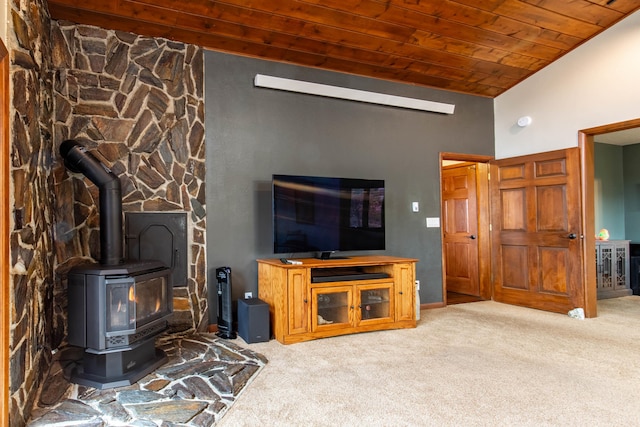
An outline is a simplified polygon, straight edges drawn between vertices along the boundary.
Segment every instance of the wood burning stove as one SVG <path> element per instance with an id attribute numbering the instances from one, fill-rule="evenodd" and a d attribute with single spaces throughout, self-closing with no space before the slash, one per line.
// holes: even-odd
<path id="1" fill-rule="evenodd" d="M 122 255 L 122 207 L 120 182 L 112 172 L 76 142 L 71 140 L 61 143 L 60 152 L 68 169 L 85 174 L 100 189 L 100 224 L 101 260 L 99 264 L 92 263 L 73 267 L 68 274 L 68 341 L 70 345 L 85 347 L 82 362 L 71 373 L 71 381 L 100 389 L 131 385 L 155 369 L 167 360 L 165 353 L 155 347 L 155 337 L 166 329 L 173 309 L 171 270 L 159 261 L 139 261 L 125 262 Z"/>
<path id="2" fill-rule="evenodd" d="M 155 348 L 155 336 L 166 330 L 168 317 L 172 314 L 172 286 L 170 282 L 170 270 L 161 263 L 152 261 L 125 264 L 113 267 L 96 265 L 79 266 L 71 270 L 68 277 L 68 344 L 85 348 L 83 364 L 74 371 L 71 378 L 73 382 L 98 388 L 107 388 L 132 384 L 165 362 L 166 358 L 163 352 Z"/>
<path id="3" fill-rule="evenodd" d="M 160 263 L 151 261 L 123 265 L 116 268 L 107 268 L 91 265 L 76 268 L 71 271 L 68 278 L 69 312 L 69 344 L 87 347 L 97 351 L 128 346 L 152 336 L 158 335 L 156 331 L 165 329 L 166 317 L 171 314 L 172 288 L 169 281 L 170 270 Z"/>

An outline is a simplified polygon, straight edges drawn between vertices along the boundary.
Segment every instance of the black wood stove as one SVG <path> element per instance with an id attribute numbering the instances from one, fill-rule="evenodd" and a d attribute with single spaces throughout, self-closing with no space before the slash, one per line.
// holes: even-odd
<path id="1" fill-rule="evenodd" d="M 173 310 L 171 270 L 159 261 L 138 261 L 124 262 L 123 251 L 122 205 L 120 183 L 117 176 L 75 141 L 70 140 L 61 143 L 60 152 L 68 169 L 74 172 L 81 172 L 99 187 L 100 195 L 100 238 L 101 262 L 76 266 L 68 272 L 68 343 L 85 349 L 82 361 L 71 373 L 71 382 L 102 389 L 131 385 L 167 361 L 166 353 L 155 347 L 155 337 L 166 329 Z"/>

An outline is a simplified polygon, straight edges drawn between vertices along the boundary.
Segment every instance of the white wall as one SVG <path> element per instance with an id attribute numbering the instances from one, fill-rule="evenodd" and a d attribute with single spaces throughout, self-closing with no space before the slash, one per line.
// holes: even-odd
<path id="1" fill-rule="evenodd" d="M 494 99 L 495 123 L 495 158 L 502 158 L 578 146 L 578 130 L 640 118 L 640 10 L 560 59 Z M 517 127 L 516 121 L 523 116 L 532 116 L 532 124 L 524 128 Z"/>

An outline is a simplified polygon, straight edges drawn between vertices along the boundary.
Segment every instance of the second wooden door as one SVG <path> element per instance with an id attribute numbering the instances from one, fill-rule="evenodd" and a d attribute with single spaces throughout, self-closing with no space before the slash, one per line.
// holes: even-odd
<path id="1" fill-rule="evenodd" d="M 443 240 L 445 256 L 446 287 L 448 291 L 475 296 L 480 296 L 480 292 L 478 268 L 478 222 L 476 188 L 476 164 L 465 164 L 461 166 L 443 168 L 442 174 L 443 222 Z"/>

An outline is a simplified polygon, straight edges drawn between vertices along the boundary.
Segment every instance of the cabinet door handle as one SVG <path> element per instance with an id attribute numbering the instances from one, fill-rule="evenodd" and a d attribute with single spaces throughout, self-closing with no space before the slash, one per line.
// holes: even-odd
<path id="1" fill-rule="evenodd" d="M 306 303 L 309 301 L 306 299 L 304 299 L 303 302 Z"/>
<path id="2" fill-rule="evenodd" d="M 403 291 L 399 291 L 399 294 L 402 295 L 403 293 Z"/>
<path id="3" fill-rule="evenodd" d="M 349 308 L 354 309 L 355 307 L 353 305 Z"/>
<path id="4" fill-rule="evenodd" d="M 474 235 L 470 235 L 469 238 L 473 240 L 477 239 L 476 238 L 476 236 Z"/>
<path id="5" fill-rule="evenodd" d="M 572 240 L 577 238 L 577 235 L 574 233 L 570 233 L 567 237 Z"/>

